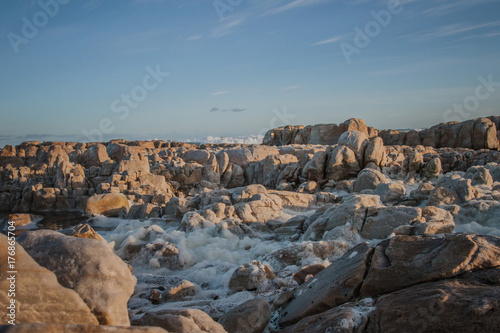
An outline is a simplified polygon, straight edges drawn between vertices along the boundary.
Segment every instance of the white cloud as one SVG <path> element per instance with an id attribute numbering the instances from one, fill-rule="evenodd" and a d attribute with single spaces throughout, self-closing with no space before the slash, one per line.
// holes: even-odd
<path id="1" fill-rule="evenodd" d="M 293 90 L 297 89 L 301 87 L 300 85 L 294 85 L 296 86 L 291 86 L 282 88 L 281 91 L 286 91 Z"/>
<path id="2" fill-rule="evenodd" d="M 300 7 L 318 4 L 319 3 L 327 2 L 329 0 L 296 0 L 287 4 L 274 8 L 266 10 L 262 15 L 264 16 L 269 15 L 273 15 L 277 14 L 293 9 Z"/>
<path id="3" fill-rule="evenodd" d="M 240 19 L 235 19 L 225 24 L 222 24 L 214 28 L 212 31 L 211 37 L 217 38 L 220 37 L 230 34 L 232 29 L 237 26 L 243 23 L 246 20 L 243 18 L 238 18 Z"/>
<path id="4" fill-rule="evenodd" d="M 191 36 L 188 38 L 186 39 L 189 40 L 197 40 L 202 38 L 202 37 L 201 35 L 197 35 L 195 36 Z"/>
<path id="5" fill-rule="evenodd" d="M 438 16 L 445 15 L 453 11 L 458 10 L 464 9 L 473 6 L 496 1 L 497 0 L 462 0 L 458 1 L 453 1 L 433 7 L 422 12 L 430 16 Z"/>
<path id="6" fill-rule="evenodd" d="M 332 37 L 332 38 L 320 41 L 312 44 L 312 46 L 322 45 L 332 43 L 337 42 L 343 39 L 343 36 L 339 35 L 339 36 Z"/>
<path id="7" fill-rule="evenodd" d="M 214 92 L 213 91 L 212 96 L 215 96 L 227 94 L 231 93 L 228 91 L 217 91 L 219 92 Z"/>
<path id="8" fill-rule="evenodd" d="M 420 33 L 403 36 L 401 38 L 408 38 L 413 41 L 418 42 L 422 42 L 437 38 L 440 38 L 452 36 L 484 28 L 500 26 L 500 21 L 494 21 L 494 22 L 472 25 L 474 24 L 464 24 L 464 23 L 448 25 L 440 27 L 433 31 L 424 33 Z"/>

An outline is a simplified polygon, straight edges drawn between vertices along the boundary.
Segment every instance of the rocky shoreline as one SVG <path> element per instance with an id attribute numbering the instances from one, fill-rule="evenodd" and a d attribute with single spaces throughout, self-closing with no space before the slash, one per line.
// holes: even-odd
<path id="1" fill-rule="evenodd" d="M 360 119 L 350 119 L 339 125 L 287 126 L 267 132 L 263 145 L 200 145 L 174 142 L 114 140 L 106 143 L 28 142 L 0 149 L 0 211 L 25 214 L 78 209 L 90 217 L 89 223 L 58 231 L 40 230 L 24 232 L 17 238 L 20 269 L 18 323 L 31 324 L 0 328 L 7 332 L 120 332 L 162 332 L 162 328 L 170 332 L 471 332 L 497 332 L 500 315 L 500 116 L 437 125 L 422 131 L 400 132 L 370 128 Z M 7 263 L 3 261 L 0 304 L 7 306 L 5 273 Z M 37 216 L 19 215 L 17 228 L 36 222 Z M 7 238 L 0 234 L 1 251 L 7 251 Z"/>

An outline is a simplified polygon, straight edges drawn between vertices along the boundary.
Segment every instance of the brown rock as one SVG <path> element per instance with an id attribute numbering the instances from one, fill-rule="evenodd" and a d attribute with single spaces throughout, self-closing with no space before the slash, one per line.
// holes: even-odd
<path id="1" fill-rule="evenodd" d="M 279 321 L 280 325 L 286 325 L 293 324 L 304 318 L 315 314 L 320 313 L 347 302 L 357 296 L 373 250 L 366 242 L 353 248 L 342 257 L 334 262 L 314 277 L 299 287 L 295 293 L 296 297 L 287 305 L 282 310 L 283 315 Z"/>
<path id="2" fill-rule="evenodd" d="M 73 324 L 87 324 L 98 325 L 98 321 L 89 308 L 75 291 L 65 288 L 59 284 L 55 274 L 35 262 L 26 252 L 20 244 L 16 243 L 15 248 L 16 270 L 15 289 L 16 313 L 15 324 L 32 323 Z M 0 324 L 7 324 L 10 319 L 6 314 L 6 310 L 10 303 L 10 299 L 7 292 L 10 287 L 9 275 L 7 272 L 11 270 L 8 266 L 8 247 L 12 245 L 8 244 L 8 238 L 0 233 L 0 291 L 0 303 L 3 313 L 0 319 Z"/>
<path id="3" fill-rule="evenodd" d="M 126 214 L 129 209 L 129 203 L 127 198 L 124 194 L 118 193 L 108 193 L 110 194 L 95 195 L 89 198 L 86 203 L 85 212 L 88 216 L 102 215 L 110 217 L 117 217 L 121 214 Z"/>
<path id="4" fill-rule="evenodd" d="M 227 332 L 236 333 L 262 333 L 270 318 L 271 312 L 271 308 L 268 302 L 263 299 L 253 299 L 239 305 L 225 313 L 219 320 L 219 322 Z"/>

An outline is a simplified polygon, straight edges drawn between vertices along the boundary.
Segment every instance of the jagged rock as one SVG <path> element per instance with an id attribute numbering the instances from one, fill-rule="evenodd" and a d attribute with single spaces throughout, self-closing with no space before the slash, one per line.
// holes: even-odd
<path id="1" fill-rule="evenodd" d="M 304 167 L 302 171 L 302 177 L 309 180 L 314 181 L 320 181 L 324 179 L 325 173 L 326 158 L 327 156 L 326 151 L 317 151 L 313 156 L 307 163 Z"/>
<path id="2" fill-rule="evenodd" d="M 62 333 L 60 332 L 69 333 L 83 333 L 81 332 L 90 333 L 169 333 L 160 327 L 141 327 L 105 326 L 87 325 L 55 324 L 49 323 L 51 324 L 26 324 L 11 326 L 0 326 L 0 332 L 5 333 Z"/>
<path id="3" fill-rule="evenodd" d="M 389 180 L 380 171 L 372 169 L 363 169 L 358 175 L 354 184 L 354 192 L 360 192 L 366 189 L 374 189 L 380 184 L 385 183 L 389 183 Z"/>
<path id="4" fill-rule="evenodd" d="M 320 211 L 310 217 L 305 223 L 303 228 L 306 229 L 303 236 L 303 240 L 320 240 L 325 233 L 339 226 L 349 224 L 360 231 L 367 216 L 367 212 L 369 207 L 378 208 L 383 207 L 379 196 L 375 195 L 354 195 L 347 198 L 340 204 L 332 206 L 324 211 Z"/>
<path id="5" fill-rule="evenodd" d="M 85 208 L 85 213 L 90 216 L 103 215 L 109 217 L 117 217 L 128 212 L 129 208 L 129 204 L 128 200 L 126 196 L 120 193 L 108 193 L 110 194 L 94 195 L 88 199 Z"/>
<path id="6" fill-rule="evenodd" d="M 282 204 L 281 200 L 278 196 L 270 194 L 259 194 L 252 195 L 252 201 L 246 202 L 242 202 L 234 205 L 235 210 L 238 216 L 242 221 L 246 223 L 255 222 L 262 222 L 264 223 L 281 215 Z"/>
<path id="7" fill-rule="evenodd" d="M 367 145 L 365 150 L 364 159 L 364 166 L 365 166 L 372 162 L 376 166 L 381 166 L 384 158 L 385 153 L 383 139 L 379 137 L 373 137 Z"/>
<path id="8" fill-rule="evenodd" d="M 253 299 L 239 305 L 225 313 L 218 321 L 224 328 L 227 332 L 236 333 L 262 333 L 270 318 L 271 314 L 271 308 L 268 302 L 263 299 Z"/>
<path id="9" fill-rule="evenodd" d="M 376 247 L 370 267 L 360 291 L 362 297 L 371 297 L 395 291 L 420 283 L 455 277 L 468 271 L 491 268 L 500 265 L 500 238 L 492 236 L 480 236 L 464 234 L 457 234 L 440 237 L 404 236 L 398 236 L 382 242 Z"/>
<path id="10" fill-rule="evenodd" d="M 187 280 L 183 280 L 181 283 L 166 290 L 162 297 L 168 301 L 182 301 L 199 293 L 200 287 Z"/>
<path id="11" fill-rule="evenodd" d="M 155 310 L 144 313 L 141 317 L 132 321 L 132 325 L 147 326 L 157 326 L 163 328 L 169 332 L 174 333 L 196 332 L 197 333 L 228 333 L 220 324 L 216 322 L 207 314 L 201 310 L 193 309 L 163 309 L 161 310 Z"/>
<path id="12" fill-rule="evenodd" d="M 54 272 L 62 285 L 75 290 L 89 307 L 98 320 L 100 324 L 129 326 L 129 321 L 127 307 L 127 302 L 134 290 L 136 279 L 131 273 L 127 265 L 113 253 L 106 243 L 92 239 L 88 239 L 66 236 L 58 232 L 47 230 L 24 232 L 17 240 L 33 258 L 41 265 Z"/>
<path id="13" fill-rule="evenodd" d="M 106 242 L 90 225 L 86 223 L 84 223 L 59 231 L 63 234 L 74 237 L 81 238 L 93 239 L 101 241 Z"/>
<path id="14" fill-rule="evenodd" d="M 438 176 L 442 171 L 442 166 L 441 159 L 438 157 L 434 157 L 427 163 L 425 165 L 422 172 L 423 177 L 430 178 L 434 178 Z"/>
<path id="15" fill-rule="evenodd" d="M 79 163 L 87 169 L 93 166 L 100 167 L 106 161 L 110 159 L 105 146 L 101 144 L 96 144 L 88 148 L 81 154 L 79 159 Z"/>
<path id="16" fill-rule="evenodd" d="M 423 183 L 419 185 L 419 187 L 415 190 L 414 190 L 410 193 L 410 197 L 419 202 L 428 199 L 434 187 L 431 183 Z"/>
<path id="17" fill-rule="evenodd" d="M 394 204 L 400 202 L 402 198 L 406 193 L 406 189 L 403 184 L 395 183 L 379 183 L 375 189 L 374 194 L 380 196 L 381 201 L 385 204 L 390 203 Z"/>
<path id="18" fill-rule="evenodd" d="M 365 151 L 370 142 L 368 139 L 367 135 L 361 132 L 357 131 L 347 131 L 342 134 L 338 140 L 338 144 L 342 146 L 346 146 L 352 150 L 355 154 L 357 159 L 360 166 L 364 166 L 364 159 Z"/>
<path id="19" fill-rule="evenodd" d="M 469 179 L 465 179 L 456 174 L 451 174 L 443 177 L 438 181 L 434 189 L 431 193 L 427 205 L 437 206 L 464 203 L 475 198 L 477 194 L 477 190 L 472 185 L 472 181 Z"/>
<path id="20" fill-rule="evenodd" d="M 280 325 L 288 325 L 293 324 L 304 318 L 327 310 L 347 302 L 358 296 L 359 287 L 361 286 L 365 272 L 368 266 L 373 249 L 367 243 L 363 243 L 350 250 L 346 254 L 319 273 L 312 279 L 300 286 L 295 293 L 296 297 L 281 310 L 283 314 L 279 321 Z"/>
<path id="21" fill-rule="evenodd" d="M 331 179 L 337 181 L 348 179 L 354 177 L 358 174 L 361 169 L 360 165 L 356 156 L 355 152 L 348 147 L 339 145 L 334 148 L 328 156 L 326 164 L 325 179 Z"/>
<path id="22" fill-rule="evenodd" d="M 0 260 L 0 291 L 0 304 L 3 314 L 0 320 L 0 324 L 8 324 L 8 321 L 15 318 L 16 325 L 26 323 L 69 324 L 85 324 L 98 325 L 98 321 L 79 295 L 73 290 L 64 287 L 60 285 L 55 274 L 37 263 L 28 254 L 20 244 L 15 244 L 16 271 L 15 278 L 15 299 L 16 313 L 14 318 L 9 318 L 7 308 L 10 304 L 10 299 L 7 292 L 11 286 L 9 273 L 10 269 L 7 262 L 9 242 L 5 235 L 0 234 L 0 257 L 4 259 Z"/>
<path id="23" fill-rule="evenodd" d="M 333 327 L 336 333 L 361 333 L 363 330 L 368 320 L 369 311 L 374 308 L 371 306 L 357 306 L 353 303 L 347 303 L 342 306 L 337 307 L 319 314 L 304 318 L 296 324 L 279 331 L 279 333 L 321 333 L 330 332 Z"/>
<path id="24" fill-rule="evenodd" d="M 394 207 L 386 207 L 376 208 L 372 210 L 368 209 L 366 219 L 361 231 L 361 237 L 368 239 L 384 239 L 390 235 L 397 228 L 404 225 L 409 225 L 420 219 L 422 216 L 422 210 L 419 208 L 399 206 Z"/>

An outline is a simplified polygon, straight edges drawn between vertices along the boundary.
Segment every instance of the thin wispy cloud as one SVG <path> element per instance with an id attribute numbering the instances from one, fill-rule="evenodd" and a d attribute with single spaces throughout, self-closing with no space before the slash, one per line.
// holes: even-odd
<path id="1" fill-rule="evenodd" d="M 340 36 L 337 36 L 324 40 L 313 43 L 312 46 L 314 46 L 328 44 L 337 42 L 343 39 L 344 36 L 342 35 L 338 35 Z"/>
<path id="2" fill-rule="evenodd" d="M 287 4 L 267 10 L 262 14 L 263 16 L 272 15 L 278 14 L 289 10 L 301 7 L 313 5 L 326 2 L 329 0 L 296 0 Z"/>
<path id="3" fill-rule="evenodd" d="M 487 23 L 479 24 L 466 24 L 462 23 L 443 26 L 439 28 L 434 31 L 422 33 L 413 34 L 404 36 L 401 38 L 408 38 L 413 41 L 418 42 L 422 42 L 438 38 L 441 38 L 453 36 L 473 31 L 480 29 L 488 28 L 500 26 L 500 21 L 496 21 Z"/>
<path id="4" fill-rule="evenodd" d="M 302 86 L 299 85 L 294 85 L 296 86 L 291 86 L 285 87 L 279 90 L 283 91 L 286 91 L 298 89 Z"/>
<path id="5" fill-rule="evenodd" d="M 202 38 L 202 37 L 201 35 L 197 35 L 195 36 L 191 36 L 186 39 L 188 40 L 197 40 Z"/>
<path id="6" fill-rule="evenodd" d="M 223 95 L 231 93 L 228 91 L 219 91 L 217 92 L 213 92 L 212 95 L 213 96 Z"/>
<path id="7" fill-rule="evenodd" d="M 241 24 L 245 21 L 245 18 L 239 18 L 228 22 L 229 23 L 222 24 L 214 28 L 212 31 L 211 37 L 217 38 L 220 37 L 230 34 L 232 29 Z"/>
<path id="8" fill-rule="evenodd" d="M 220 109 L 216 107 L 214 107 L 209 111 L 212 112 L 242 112 L 246 110 L 247 109 L 242 108 L 238 108 L 224 109 Z"/>
<path id="9" fill-rule="evenodd" d="M 497 0 L 461 0 L 459 1 L 450 1 L 450 2 L 438 5 L 423 11 L 423 15 L 424 14 L 431 16 L 440 16 L 448 14 L 451 12 L 468 8 L 474 6 L 491 2 L 495 2 Z"/>

